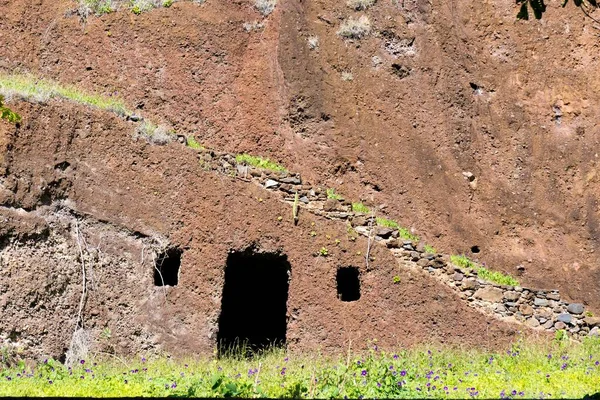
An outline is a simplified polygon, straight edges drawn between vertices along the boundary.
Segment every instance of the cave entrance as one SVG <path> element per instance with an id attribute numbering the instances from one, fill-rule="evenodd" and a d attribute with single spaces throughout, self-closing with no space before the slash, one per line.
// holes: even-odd
<path id="1" fill-rule="evenodd" d="M 357 267 L 342 267 L 337 270 L 337 274 L 336 278 L 337 282 L 337 289 L 338 297 L 341 301 L 348 302 L 360 300 L 360 286 L 359 271 Z"/>
<path id="2" fill-rule="evenodd" d="M 176 286 L 178 283 L 179 272 L 181 261 L 182 250 L 175 248 L 170 248 L 159 254 L 156 259 L 154 269 L 154 286 Z"/>
<path id="3" fill-rule="evenodd" d="M 248 356 L 273 346 L 283 346 L 286 342 L 287 323 L 286 319 L 288 292 L 291 267 L 285 255 L 270 253 L 256 253 L 250 249 L 246 251 L 230 253 L 227 259 L 220 314 L 218 324 L 217 344 L 219 356 L 234 353 L 239 355 Z"/>

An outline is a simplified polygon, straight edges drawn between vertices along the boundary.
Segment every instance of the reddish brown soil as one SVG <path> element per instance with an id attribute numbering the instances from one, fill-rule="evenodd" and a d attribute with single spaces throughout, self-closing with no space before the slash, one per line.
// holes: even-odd
<path id="1" fill-rule="evenodd" d="M 30 340 L 36 350 L 58 355 L 67 347 L 73 330 L 81 288 L 80 264 L 72 235 L 74 220 L 55 206 L 44 206 L 48 196 L 69 199 L 63 204 L 81 216 L 78 228 L 91 248 L 97 247 L 100 260 L 90 265 L 97 277 L 85 310 L 86 325 L 97 339 L 104 327 L 112 329 L 111 347 L 120 352 L 135 352 L 156 347 L 174 354 L 213 352 L 226 257 L 231 249 L 244 249 L 252 244 L 263 251 L 282 251 L 293 267 L 288 304 L 288 342 L 291 350 L 343 351 L 351 339 L 353 348 L 365 347 L 368 339 L 377 338 L 383 347 L 397 347 L 430 341 L 498 348 L 515 336 L 515 328 L 484 316 L 465 305 L 454 292 L 428 277 L 409 270 L 400 270 L 390 252 L 377 245 L 368 271 L 362 254 L 368 245 L 364 240 L 350 241 L 342 225 L 303 214 L 298 227 L 292 224 L 289 208 L 259 187 L 203 171 L 194 152 L 176 144 L 161 147 L 130 139 L 132 124 L 66 103 L 53 102 L 46 106 L 17 105 L 26 122 L 9 134 L 12 149 L 6 162 L 10 172 L 4 184 L 16 194 L 3 202 L 11 207 L 1 209 L 3 219 L 20 221 L 20 230 L 36 240 L 29 246 L 21 244 L 5 258 L 1 285 L 5 288 L 1 306 L 3 310 L 2 330 L 24 340 Z M 136 238 L 161 235 L 170 238 L 171 244 L 184 249 L 179 285 L 166 291 L 152 284 L 152 263 L 141 263 L 144 245 Z M 342 303 L 336 297 L 335 273 L 339 266 L 355 265 L 361 270 L 362 296 L 358 302 Z M 38 216 L 48 217 L 51 234 L 36 225 L 44 222 Z M 314 256 L 321 247 L 329 248 L 328 258 Z M 392 284 L 394 275 L 401 275 L 402 285 Z M 34 210 L 23 216 L 14 207 Z M 103 349 L 110 344 L 98 339 L 96 345 Z M 43 189 L 60 186 L 55 182 L 62 182 L 63 191 Z M 252 299 L 248 299 L 248 312 L 252 312 Z M 70 247 L 61 246 L 61 236 Z"/>
<path id="2" fill-rule="evenodd" d="M 384 212 L 413 228 L 440 251 L 460 253 L 479 245 L 478 259 L 514 275 L 518 264 L 526 266 L 521 281 L 530 286 L 559 289 L 569 297 L 600 309 L 600 270 L 595 255 L 598 239 L 598 187 L 596 146 L 598 139 L 598 30 L 576 10 L 552 4 L 542 21 L 516 22 L 513 3 L 475 3 L 469 1 L 435 4 L 424 2 L 379 2 L 368 11 L 375 33 L 360 42 L 345 42 L 335 34 L 342 19 L 355 14 L 341 2 L 281 2 L 264 22 L 264 30 L 247 33 L 241 24 L 262 19 L 248 2 L 209 1 L 200 7 L 183 2 L 138 16 L 124 12 L 89 19 L 84 25 L 77 17 L 64 15 L 74 4 L 69 1 L 0 1 L 0 41 L 11 44 L 0 49 L 0 70 L 30 72 L 105 94 L 117 94 L 147 117 L 172 124 L 181 133 L 193 133 L 204 145 L 233 152 L 247 151 L 276 159 L 314 183 L 320 183 L 374 206 L 385 204 Z M 396 264 L 386 255 L 377 255 L 378 266 L 366 276 L 373 286 L 357 306 L 336 303 L 332 272 L 338 264 L 361 264 L 353 246 L 364 251 L 365 243 L 349 244 L 347 253 L 336 252 L 325 261 L 310 255 L 321 247 L 325 231 L 341 237 L 340 227 L 320 220 L 317 239 L 309 238 L 311 217 L 305 217 L 298 228 L 275 220 L 290 211 L 255 187 L 203 173 L 194 157 L 177 147 L 153 147 L 131 140 L 131 127 L 102 113 L 84 111 L 65 103 L 34 107 L 21 103 L 12 105 L 27 118 L 23 127 L 10 135 L 8 182 L 16 182 L 16 197 L 2 204 L 33 209 L 40 201 L 43 183 L 57 181 L 55 165 L 66 160 L 73 166 L 72 175 L 58 184 L 57 192 L 74 203 L 74 208 L 94 219 L 150 235 L 157 232 L 186 247 L 181 282 L 187 282 L 169 294 L 169 305 L 159 312 L 152 328 L 164 324 L 161 340 L 170 348 L 209 349 L 222 271 L 227 250 L 258 241 L 264 248 L 282 247 L 292 262 L 295 285 L 290 300 L 304 315 L 290 325 L 290 342 L 302 347 L 339 347 L 351 332 L 406 344 L 431 339 L 482 344 L 508 336 L 462 305 L 445 289 L 416 277 L 401 288 L 388 286 Z M 391 37 L 414 38 L 414 55 L 392 56 L 384 45 Z M 150 276 L 117 286 L 139 300 L 151 292 Z M 142 321 L 153 311 L 138 304 L 132 314 Z M 306 44 L 309 35 L 319 36 L 320 48 L 311 52 Z M 405 78 L 394 74 L 392 63 L 411 71 Z M 474 189 L 462 175 L 470 170 L 477 178 Z M 341 72 L 352 72 L 353 81 L 342 81 Z M 382 62 L 374 68 L 372 57 L 379 56 Z M 562 113 L 559 125 L 553 107 Z M 331 297 L 313 292 L 316 286 Z M 190 335 L 184 346 L 178 338 Z"/>

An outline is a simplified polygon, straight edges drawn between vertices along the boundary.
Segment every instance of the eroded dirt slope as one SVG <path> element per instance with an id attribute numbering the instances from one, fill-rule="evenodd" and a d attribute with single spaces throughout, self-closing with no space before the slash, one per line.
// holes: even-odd
<path id="1" fill-rule="evenodd" d="M 174 354 L 213 353 L 223 288 L 224 267 L 231 251 L 253 248 L 257 251 L 284 254 L 292 267 L 287 304 L 287 342 L 291 350 L 312 350 L 341 351 L 351 341 L 354 348 L 365 346 L 368 339 L 378 338 L 382 347 L 404 346 L 425 342 L 440 342 L 498 348 L 515 337 L 516 327 L 485 317 L 462 302 L 454 292 L 426 276 L 398 269 L 395 259 L 382 247 L 373 248 L 369 269 L 364 263 L 365 239 L 350 240 L 342 224 L 303 214 L 297 227 L 293 224 L 288 207 L 259 186 L 204 171 L 194 151 L 176 143 L 158 147 L 131 136 L 135 125 L 115 117 L 64 102 L 53 101 L 45 105 L 15 104 L 25 121 L 19 128 L 3 124 L 0 138 L 9 144 L 2 165 L 6 172 L 2 179 L 0 257 L 3 273 L 0 278 L 3 338 L 26 345 L 30 354 L 64 356 L 76 324 L 81 293 L 82 259 L 88 275 L 88 295 L 83 314 L 84 326 L 92 335 L 91 350 L 130 353 L 151 350 Z M 160 287 L 153 281 L 154 259 L 161 243 L 183 251 L 177 287 Z M 361 300 L 354 302 L 340 302 L 336 290 L 336 270 L 341 266 L 357 266 L 361 275 Z M 322 246 L 329 248 L 329 257 L 314 256 Z M 250 297 L 243 313 L 257 312 Z M 401 274 L 403 285 L 393 285 L 393 276 Z"/>
<path id="2" fill-rule="evenodd" d="M 532 286 L 560 288 L 564 293 L 598 307 L 600 274 L 595 254 L 598 241 L 597 112 L 598 96 L 598 28 L 575 9 L 552 3 L 542 21 L 518 22 L 512 3 L 458 1 L 429 3 L 423 1 L 379 2 L 365 12 L 354 12 L 339 1 L 285 1 L 265 20 L 248 2 L 208 1 L 200 7 L 184 2 L 137 16 L 124 11 L 81 22 L 77 17 L 64 14 L 74 7 L 72 1 L 0 1 L 0 40 L 7 44 L 0 54 L 0 69 L 27 71 L 108 94 L 117 94 L 146 113 L 196 136 L 206 145 L 236 152 L 248 151 L 273 157 L 315 182 L 325 183 L 352 197 L 376 205 L 387 204 L 385 211 L 416 231 L 444 252 L 468 252 L 473 245 L 481 250 L 475 257 L 511 274 L 519 264 L 526 268 L 521 280 Z M 366 14 L 371 18 L 372 34 L 361 41 L 344 41 L 335 34 L 344 18 Z M 264 28 L 246 32 L 243 22 L 263 21 Z M 312 35 L 319 37 L 319 47 L 311 52 L 306 41 Z M 476 182 L 469 184 L 462 172 L 473 172 Z M 352 73 L 352 80 L 342 80 L 342 72 Z"/>

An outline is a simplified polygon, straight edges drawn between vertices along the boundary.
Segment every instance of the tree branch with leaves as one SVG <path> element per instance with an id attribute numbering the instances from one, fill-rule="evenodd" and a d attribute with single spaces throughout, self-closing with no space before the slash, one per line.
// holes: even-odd
<path id="1" fill-rule="evenodd" d="M 4 106 L 4 98 L 1 94 L 0 97 L 0 119 L 4 119 L 11 123 L 17 123 L 21 121 L 21 116 L 10 109 L 8 107 Z"/>
<path id="2" fill-rule="evenodd" d="M 529 9 L 533 10 L 533 14 L 536 19 L 541 19 L 543 14 L 546 10 L 546 6 L 543 0 L 516 0 L 516 4 L 521 6 L 517 15 L 517 19 L 529 20 Z M 591 11 L 598 8 L 598 4 L 597 0 L 573 0 L 574 5 L 583 11 L 584 15 L 597 22 L 599 22 L 590 15 Z M 566 6 L 569 0 L 563 0 L 562 7 Z"/>

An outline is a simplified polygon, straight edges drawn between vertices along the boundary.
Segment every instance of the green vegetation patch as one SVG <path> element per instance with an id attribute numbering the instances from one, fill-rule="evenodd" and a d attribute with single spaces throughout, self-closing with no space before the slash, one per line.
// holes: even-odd
<path id="1" fill-rule="evenodd" d="M 464 255 L 450 255 L 450 261 L 454 264 L 462 268 L 472 270 L 476 272 L 479 278 L 485 280 L 503 285 L 514 286 L 518 286 L 519 284 L 518 280 L 509 275 L 501 273 L 502 272 L 492 271 L 478 264 L 470 259 Z"/>
<path id="2" fill-rule="evenodd" d="M 426 253 L 433 254 L 437 253 L 436 249 L 432 246 L 427 244 L 425 244 L 423 249 Z"/>
<path id="3" fill-rule="evenodd" d="M 124 116 L 132 114 L 121 99 L 114 97 L 91 94 L 71 85 L 61 85 L 55 82 L 49 80 L 37 78 L 31 75 L 6 75 L 0 74 L 0 94 L 4 96 L 7 100 L 14 98 L 19 98 L 27 101 L 44 103 L 51 99 L 60 98 L 88 106 L 112 112 L 120 116 Z"/>
<path id="4" fill-rule="evenodd" d="M 356 202 L 358 203 L 352 203 L 352 210 L 353 212 L 368 213 L 370 212 L 370 209 L 361 202 Z"/>
<path id="5" fill-rule="evenodd" d="M 20 122 L 21 118 L 21 116 L 10 109 L 8 107 L 4 106 L 4 98 L 1 94 L 0 97 L 0 119 L 3 119 L 11 123 L 15 123 Z"/>
<path id="6" fill-rule="evenodd" d="M 156 397 L 253 397 L 276 398 L 289 397 L 300 398 L 469 398 L 580 398 L 598 392 L 600 379 L 600 339 L 588 337 L 582 344 L 556 343 L 541 345 L 517 343 L 498 352 L 489 352 L 470 349 L 461 350 L 444 347 L 423 347 L 398 351 L 382 351 L 373 346 L 369 352 L 332 357 L 294 353 L 289 355 L 279 349 L 248 359 L 225 357 L 218 359 L 178 360 L 161 358 L 149 360 L 142 358 L 135 360 L 82 360 L 70 370 L 51 359 L 33 367 L 22 365 L 0 371 L 0 396 L 42 396 L 119 397 L 147 396 Z"/>
<path id="7" fill-rule="evenodd" d="M 282 166 L 268 159 L 264 159 L 260 157 L 256 156 L 252 156 L 244 153 L 245 154 L 238 154 L 236 157 L 236 162 L 252 166 L 263 169 L 268 170 L 279 172 L 287 172 L 287 170 Z"/>
<path id="8" fill-rule="evenodd" d="M 327 190 L 326 188 L 327 198 L 330 199 L 341 200 L 344 198 L 339 194 L 337 194 L 335 189 L 333 188 L 328 188 Z"/>
<path id="9" fill-rule="evenodd" d="M 186 140 L 186 142 L 187 146 L 193 149 L 198 150 L 204 150 L 205 148 L 196 140 L 194 136 L 188 136 Z"/>
<path id="10" fill-rule="evenodd" d="M 398 223 L 395 221 L 388 219 L 380 217 L 377 217 L 376 220 L 377 225 L 394 229 L 398 229 L 399 227 Z"/>

